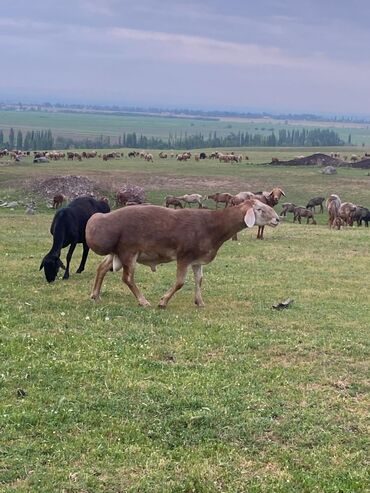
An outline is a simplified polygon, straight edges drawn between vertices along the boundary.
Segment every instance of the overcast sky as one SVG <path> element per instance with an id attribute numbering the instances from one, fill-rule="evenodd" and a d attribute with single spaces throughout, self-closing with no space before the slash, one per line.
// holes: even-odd
<path id="1" fill-rule="evenodd" d="M 81 102 L 170 107 L 185 107 L 209 109 L 261 110 L 343 114 L 370 114 L 370 0 L 358 0 L 196 0 L 1 0 L 0 37 L 2 74 L 0 78 L 0 100 Z"/>

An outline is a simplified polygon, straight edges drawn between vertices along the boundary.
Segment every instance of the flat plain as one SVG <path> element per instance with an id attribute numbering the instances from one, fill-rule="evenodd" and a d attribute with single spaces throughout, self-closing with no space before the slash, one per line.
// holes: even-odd
<path id="1" fill-rule="evenodd" d="M 33 164 L 31 159 L 0 167 L 0 199 L 36 200 L 38 214 L 27 216 L 22 208 L 0 210 L 1 303 L 0 308 L 0 422 L 2 437 L 0 448 L 0 482 L 2 492 L 282 492 L 366 492 L 369 486 L 369 337 L 370 269 L 369 228 L 355 226 L 337 231 L 327 229 L 327 214 L 317 214 L 318 226 L 293 224 L 290 217 L 274 230 L 267 228 L 265 241 L 256 240 L 256 228 L 240 233 L 238 242 L 225 242 L 214 262 L 205 268 L 203 295 L 207 307 L 198 310 L 193 304 L 193 281 L 190 275 L 184 287 L 163 312 L 154 306 L 175 278 L 175 264 L 162 265 L 155 274 L 141 265 L 137 270 L 137 281 L 154 307 L 140 309 L 117 273 L 106 276 L 101 303 L 95 304 L 88 297 L 100 257 L 90 253 L 85 273 L 48 285 L 39 269 L 40 261 L 51 246 L 50 226 L 53 212 L 27 189 L 30 180 L 73 174 L 96 179 L 112 200 L 114 186 L 127 182 L 144 186 L 151 202 L 161 204 L 168 193 L 258 190 L 279 186 L 286 192 L 286 201 L 304 205 L 311 196 L 337 193 L 344 199 L 370 207 L 370 178 L 364 170 L 340 168 L 336 176 L 322 176 L 319 168 L 275 167 L 262 165 L 276 155 L 283 158 L 312 152 L 306 149 L 243 150 L 250 158 L 237 166 L 210 161 L 179 163 L 172 159 L 160 160 L 154 150 L 154 164 L 125 157 L 105 163 L 100 159 Z M 289 297 L 295 301 L 287 310 L 275 311 L 272 305 Z M 81 251 L 78 247 L 71 264 L 76 270 Z"/>
<path id="2" fill-rule="evenodd" d="M 54 136 L 71 137 L 75 139 L 84 138 L 95 138 L 101 135 L 112 137 L 112 142 L 121 135 L 134 132 L 149 137 L 158 137 L 166 140 L 169 134 L 180 136 L 197 134 L 202 133 L 207 139 L 210 133 L 216 132 L 218 136 L 225 136 L 231 133 L 245 132 L 261 134 L 267 136 L 273 131 L 278 135 L 279 130 L 297 130 L 317 128 L 323 128 L 333 130 L 338 133 L 341 139 L 347 144 L 349 134 L 353 145 L 370 145 L 370 132 L 368 123 L 309 121 L 282 120 L 263 118 L 229 118 L 225 117 L 215 118 L 198 118 L 152 114 L 132 114 L 99 112 L 93 113 L 88 112 L 36 111 L 2 111 L 0 113 L 0 129 L 4 130 L 6 135 L 12 126 L 16 130 L 26 131 L 51 129 Z"/>

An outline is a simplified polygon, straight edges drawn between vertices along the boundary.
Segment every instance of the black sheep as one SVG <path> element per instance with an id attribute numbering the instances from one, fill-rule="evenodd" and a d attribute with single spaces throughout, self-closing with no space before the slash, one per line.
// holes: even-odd
<path id="1" fill-rule="evenodd" d="M 370 210 L 367 208 L 361 206 L 357 206 L 355 212 L 354 212 L 352 217 L 353 221 L 357 221 L 358 226 L 362 226 L 362 221 L 364 221 L 366 227 L 368 227 L 368 224 L 370 220 Z"/>
<path id="2" fill-rule="evenodd" d="M 323 197 L 313 197 L 315 198 L 311 198 L 306 206 L 306 209 L 310 209 L 314 211 L 312 212 L 315 212 L 315 207 L 318 206 L 320 207 L 320 212 L 323 213 L 323 203 L 325 200 L 325 198 Z"/>
<path id="3" fill-rule="evenodd" d="M 98 212 L 105 213 L 110 212 L 110 206 L 104 201 L 98 201 L 91 197 L 79 197 L 71 202 L 68 206 L 59 210 L 55 215 L 52 222 L 50 231 L 53 236 L 53 244 L 51 249 L 41 262 L 40 269 L 44 268 L 46 280 L 50 283 L 56 279 L 59 268 L 66 270 L 62 279 L 69 279 L 69 268 L 71 259 L 76 246 L 79 242 L 83 244 L 83 255 L 77 273 L 83 272 L 89 251 L 85 238 L 85 230 L 87 222 L 92 215 Z M 70 246 L 66 257 L 67 261 L 66 268 L 60 258 L 61 249 Z"/>

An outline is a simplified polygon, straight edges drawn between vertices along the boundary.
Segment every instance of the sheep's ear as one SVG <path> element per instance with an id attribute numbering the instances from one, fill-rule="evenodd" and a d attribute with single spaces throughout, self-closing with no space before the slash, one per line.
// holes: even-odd
<path id="1" fill-rule="evenodd" d="M 44 266 L 45 260 L 46 259 L 43 259 L 40 265 L 39 271 L 40 269 L 41 271 Z"/>
<path id="2" fill-rule="evenodd" d="M 285 197 L 286 197 L 285 193 L 283 193 L 285 192 L 281 190 L 281 194 Z"/>
<path id="3" fill-rule="evenodd" d="M 66 270 L 66 268 L 62 261 L 61 261 L 59 257 L 58 261 L 59 267 L 63 269 L 64 270 Z"/>
<path id="4" fill-rule="evenodd" d="M 255 223 L 255 215 L 253 207 L 250 207 L 244 217 L 244 221 L 247 227 L 253 227 Z"/>

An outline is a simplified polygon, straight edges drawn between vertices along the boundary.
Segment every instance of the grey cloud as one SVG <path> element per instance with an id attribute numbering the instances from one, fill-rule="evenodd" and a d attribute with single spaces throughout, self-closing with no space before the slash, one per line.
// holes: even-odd
<path id="1" fill-rule="evenodd" d="M 350 5 L 342 1 L 294 0 L 263 0 L 256 2 L 237 0 L 207 0 L 197 1 L 143 0 L 138 2 L 114 0 L 65 0 L 61 2 L 41 0 L 2 0 L 2 10 L 7 13 L 0 21 L 0 35 L 3 59 L 8 75 L 0 81 L 0 88 L 4 94 L 17 94 L 17 100 L 24 94 L 44 94 L 55 99 L 76 98 L 107 99 L 111 102 L 182 105 L 264 107 L 299 109 L 308 105 L 313 111 L 370 112 L 370 105 L 367 101 L 367 87 L 370 71 L 367 54 L 370 38 L 367 22 L 370 6 L 365 0 L 354 0 Z"/>

